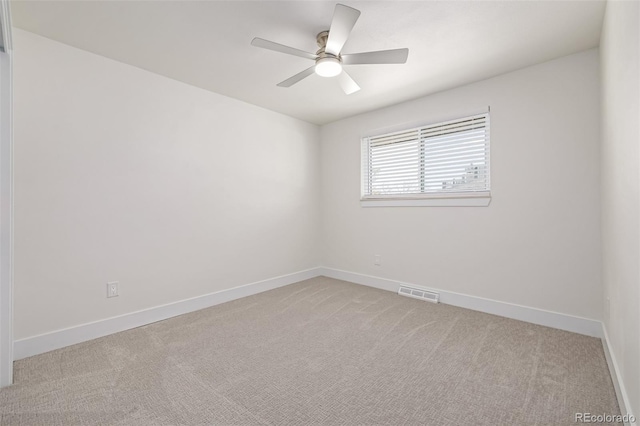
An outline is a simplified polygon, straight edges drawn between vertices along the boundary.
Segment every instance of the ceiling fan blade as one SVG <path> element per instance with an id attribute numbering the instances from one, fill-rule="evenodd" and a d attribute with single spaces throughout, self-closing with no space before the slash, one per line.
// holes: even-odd
<path id="1" fill-rule="evenodd" d="M 339 54 L 347 40 L 361 12 L 352 8 L 341 4 L 337 4 L 334 13 L 325 50 L 325 52 L 332 54 L 336 56 Z"/>
<path id="2" fill-rule="evenodd" d="M 360 88 L 358 85 L 344 69 L 338 77 L 338 80 L 340 85 L 343 90 L 347 95 L 351 94 L 360 90 Z"/>
<path id="3" fill-rule="evenodd" d="M 366 64 L 401 64 L 406 63 L 409 51 L 406 47 L 402 49 L 397 49 L 381 51 L 368 52 L 351 54 L 341 55 L 343 64 L 347 65 Z"/>
<path id="4" fill-rule="evenodd" d="M 278 84 L 277 85 L 277 86 L 282 87 L 289 87 L 295 84 L 305 78 L 314 73 L 315 65 L 285 80 Z"/>
<path id="5" fill-rule="evenodd" d="M 313 60 L 317 59 L 317 55 L 294 48 L 270 41 L 256 37 L 252 40 L 251 45 L 283 53 L 301 57 Z"/>

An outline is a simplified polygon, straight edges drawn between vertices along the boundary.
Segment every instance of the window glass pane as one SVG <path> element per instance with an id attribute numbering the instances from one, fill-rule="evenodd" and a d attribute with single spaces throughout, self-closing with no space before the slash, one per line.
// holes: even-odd
<path id="1" fill-rule="evenodd" d="M 389 196 L 426 195 L 436 193 L 450 193 L 480 191 L 488 191 L 490 186 L 489 155 L 489 114 L 475 116 L 363 139 L 363 197 Z"/>

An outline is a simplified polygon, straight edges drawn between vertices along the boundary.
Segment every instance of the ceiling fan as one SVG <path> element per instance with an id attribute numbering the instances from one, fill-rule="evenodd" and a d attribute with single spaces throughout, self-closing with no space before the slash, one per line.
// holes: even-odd
<path id="1" fill-rule="evenodd" d="M 253 46 L 314 60 L 315 65 L 281 82 L 276 86 L 289 87 L 314 73 L 324 77 L 337 77 L 340 85 L 346 94 L 351 94 L 361 89 L 343 68 L 343 65 L 372 64 L 402 64 L 406 62 L 408 55 L 407 48 L 349 54 L 342 54 L 341 51 L 359 17 L 361 12 L 353 8 L 337 3 L 329 30 L 320 32 L 316 38 L 319 49 L 315 54 L 256 37 L 250 42 Z"/>

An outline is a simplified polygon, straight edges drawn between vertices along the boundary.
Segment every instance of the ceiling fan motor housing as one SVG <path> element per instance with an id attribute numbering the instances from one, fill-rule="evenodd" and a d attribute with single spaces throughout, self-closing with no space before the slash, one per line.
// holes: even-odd
<path id="1" fill-rule="evenodd" d="M 326 30 L 321 32 L 316 36 L 317 44 L 321 49 L 320 50 L 324 51 L 328 38 L 329 34 L 329 30 Z"/>
<path id="2" fill-rule="evenodd" d="M 342 71 L 341 59 L 339 55 L 338 56 L 325 52 L 326 44 L 328 39 L 329 31 L 322 31 L 317 36 L 317 43 L 320 48 L 316 53 L 317 55 L 315 70 L 316 74 L 323 77 L 333 77 L 340 74 Z"/>

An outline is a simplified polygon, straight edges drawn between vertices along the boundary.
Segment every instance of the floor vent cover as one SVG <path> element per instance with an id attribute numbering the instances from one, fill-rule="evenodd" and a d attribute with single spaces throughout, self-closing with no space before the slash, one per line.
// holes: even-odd
<path id="1" fill-rule="evenodd" d="M 434 292 L 427 291 L 404 286 L 400 286 L 398 292 L 399 295 L 427 301 L 434 303 L 439 303 L 439 294 Z"/>

